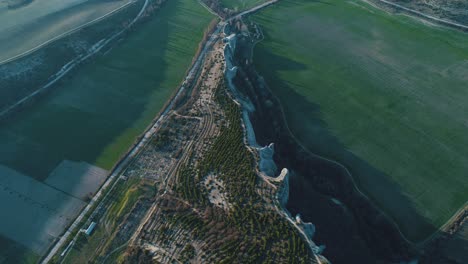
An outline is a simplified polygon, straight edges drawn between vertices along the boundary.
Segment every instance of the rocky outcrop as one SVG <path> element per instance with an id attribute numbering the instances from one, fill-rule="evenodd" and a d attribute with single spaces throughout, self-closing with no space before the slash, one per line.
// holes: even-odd
<path id="1" fill-rule="evenodd" d="M 224 54 L 226 63 L 225 77 L 234 100 L 241 106 L 242 112 L 243 124 L 246 144 L 257 151 L 258 157 L 258 165 L 260 172 L 272 182 L 278 183 L 279 187 L 276 193 L 278 202 L 280 203 L 282 210 L 288 221 L 294 224 L 304 236 L 314 254 L 316 259 L 320 259 L 319 263 L 322 262 L 328 262 L 325 257 L 320 255 L 324 247 L 317 246 L 312 240 L 315 230 L 315 226 L 311 223 L 306 223 L 301 220 L 298 223 L 297 218 L 295 222 L 286 208 L 289 196 L 289 169 L 283 168 L 279 176 L 275 177 L 277 169 L 277 167 L 273 159 L 274 153 L 274 144 L 272 143 L 264 147 L 260 147 L 256 140 L 255 132 L 250 117 L 256 110 L 251 100 L 237 89 L 234 80 L 237 75 L 238 69 L 234 62 L 234 55 L 236 51 L 237 39 L 237 35 L 231 34 L 223 40 L 226 44 Z"/>
<path id="2" fill-rule="evenodd" d="M 274 143 L 272 143 L 267 146 L 258 149 L 259 154 L 260 158 L 259 163 L 259 169 L 268 176 L 272 177 L 275 176 L 276 170 L 277 172 L 277 167 L 273 159 L 274 153 Z"/>

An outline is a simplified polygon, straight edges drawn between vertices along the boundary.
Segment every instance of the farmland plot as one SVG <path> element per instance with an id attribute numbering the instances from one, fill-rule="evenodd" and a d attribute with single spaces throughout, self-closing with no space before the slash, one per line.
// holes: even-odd
<path id="1" fill-rule="evenodd" d="M 26 175 L 22 178 L 34 178 L 35 182 L 45 182 L 86 199 L 86 189 L 74 189 L 69 182 L 79 182 L 74 171 L 69 175 L 74 175 L 72 181 L 61 181 L 57 175 L 65 175 L 68 170 L 78 170 L 100 174 L 105 170 L 109 170 L 130 147 L 150 123 L 182 81 L 202 38 L 204 32 L 213 16 L 194 0 L 176 0 L 167 2 L 155 16 L 131 32 L 122 42 L 107 53 L 84 65 L 71 76 L 62 81 L 59 86 L 38 102 L 8 120 L 0 122 L 0 165 L 4 168 L 0 173 Z M 0 252 L 0 257 L 7 256 L 14 260 L 13 254 L 24 254 L 28 256 L 20 245 Z M 7 248 L 11 240 L 1 235 L 0 246 Z M 0 207 L 8 207 L 7 200 L 0 200 Z M 95 167 L 83 168 L 84 164 Z M 26 245 L 27 250 L 35 249 Z M 42 253 L 42 249 L 34 251 Z M 50 203 L 54 203 L 52 196 Z M 85 179 L 87 183 L 94 184 Z"/>
<path id="2" fill-rule="evenodd" d="M 321 1 L 285 0 L 253 17 L 263 27 L 266 39 L 256 47 L 254 57 L 256 65 L 282 103 L 291 132 L 311 151 L 342 163 L 349 169 L 359 188 L 392 218 L 396 221 L 404 234 L 413 241 L 422 240 L 447 221 L 468 199 L 468 118 L 468 34 L 423 23 L 419 20 L 404 16 L 391 15 L 360 1 Z"/>

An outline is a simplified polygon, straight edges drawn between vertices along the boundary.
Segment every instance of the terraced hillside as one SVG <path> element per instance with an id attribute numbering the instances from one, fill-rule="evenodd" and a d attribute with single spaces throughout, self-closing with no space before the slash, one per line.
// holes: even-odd
<path id="1" fill-rule="evenodd" d="M 254 19 L 264 28 L 265 40 L 256 47 L 254 60 L 258 70 L 266 79 L 282 103 L 292 132 L 309 150 L 344 164 L 348 168 L 359 188 L 392 218 L 396 221 L 405 235 L 413 241 L 422 240 L 447 221 L 468 199 L 468 152 L 465 147 L 468 143 L 467 128 L 468 108 L 467 104 L 468 94 L 466 87 L 468 72 L 468 35 L 454 30 L 429 26 L 407 16 L 396 16 L 386 13 L 360 1 L 323 1 L 285 0 L 258 14 Z"/>
<path id="2" fill-rule="evenodd" d="M 64 244 L 65 251 L 60 250 L 53 260 L 58 263 L 328 263 L 323 257 L 314 253 L 320 249 L 310 239 L 311 225 L 293 219 L 286 214 L 279 203 L 287 199 L 284 187 L 287 187 L 288 171 L 284 169 L 279 178 L 271 178 L 256 169 L 258 149 L 246 147 L 240 107 L 234 100 L 235 86 L 228 88 L 224 78 L 225 54 L 234 50 L 233 46 L 226 46 L 225 35 L 216 29 L 204 49 L 197 61 L 201 61 L 193 78 L 188 78 L 171 109 L 162 118 L 139 153 L 117 179 L 115 184 L 83 226 L 87 227 L 92 222 L 97 223 L 92 234 L 77 233 L 70 247 Z"/>

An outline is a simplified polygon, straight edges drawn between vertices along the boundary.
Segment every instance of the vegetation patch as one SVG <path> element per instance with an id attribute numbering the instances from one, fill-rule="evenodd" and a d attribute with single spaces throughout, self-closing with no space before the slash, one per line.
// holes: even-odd
<path id="1" fill-rule="evenodd" d="M 230 263 L 234 262 L 247 263 L 307 263 L 311 256 L 308 246 L 291 224 L 285 220 L 281 214 L 274 209 L 276 205 L 266 201 L 270 195 L 261 196 L 265 187 L 255 171 L 255 161 L 253 155 L 244 144 L 244 132 L 242 126 L 240 108 L 227 94 L 227 88 L 221 85 L 216 92 L 216 99 L 224 113 L 224 122 L 219 135 L 215 140 L 212 146 L 193 169 L 181 169 L 183 177 L 179 177 L 180 181 L 177 186 L 183 186 L 178 189 L 181 196 L 194 204 L 196 209 L 190 210 L 185 206 L 169 206 L 163 210 L 168 217 L 169 227 L 160 227 L 158 240 L 163 241 L 167 240 L 165 236 L 183 228 L 192 234 L 195 241 L 204 241 L 202 258 L 205 262 L 216 263 Z M 210 174 L 214 174 L 223 182 L 223 186 L 228 195 L 229 209 L 209 203 L 207 197 L 209 193 L 203 186 L 203 177 Z M 200 210 L 205 212 L 201 215 L 195 212 Z"/>
<path id="2" fill-rule="evenodd" d="M 73 247 L 61 261 L 65 263 L 85 263 L 89 261 L 98 261 L 102 262 L 110 256 L 113 250 L 121 245 L 120 243 L 114 244 L 116 235 L 121 228 L 119 226 L 135 207 L 140 199 L 147 199 L 154 191 L 153 187 L 149 185 L 144 181 L 138 178 L 131 178 L 126 181 L 120 180 L 110 194 L 108 200 L 105 210 L 101 210 L 103 214 L 98 214 L 91 220 L 96 221 L 97 225 L 92 234 L 88 236 L 81 230 Z M 118 257 L 117 253 L 114 257 Z"/>

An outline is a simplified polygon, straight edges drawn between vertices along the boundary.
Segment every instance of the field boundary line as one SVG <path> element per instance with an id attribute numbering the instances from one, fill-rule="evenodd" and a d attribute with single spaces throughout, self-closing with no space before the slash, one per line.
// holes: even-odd
<path id="1" fill-rule="evenodd" d="M 445 223 L 426 239 L 418 243 L 417 245 L 423 247 L 430 243 L 432 240 L 437 239 L 441 234 L 446 233 L 447 229 L 451 227 L 451 226 L 459 217 L 461 215 L 466 211 L 468 210 L 468 200 L 464 205 L 460 207 L 452 217 L 448 220 Z"/>
<path id="2" fill-rule="evenodd" d="M 117 175 L 125 168 L 126 162 L 129 162 L 129 157 L 135 155 L 139 148 L 141 143 L 146 139 L 143 137 L 139 144 L 134 145 L 131 151 L 129 151 L 125 157 L 117 163 L 116 167 L 112 171 L 103 185 L 99 189 L 99 190 L 88 205 L 84 208 L 72 224 L 67 229 L 45 257 L 41 262 L 43 264 L 48 263 L 63 245 L 67 240 L 68 238 L 78 226 L 89 211 L 92 209 L 108 186 L 112 184 Z M 127 28 L 134 24 L 141 16 L 146 8 L 148 4 L 149 0 L 145 0 L 145 4 L 143 6 L 141 10 L 132 22 Z M 109 41 L 115 38 L 114 37 L 119 35 L 127 29 L 125 29 L 110 38 Z M 115 181 L 110 190 L 112 190 L 115 185 L 118 181 Z M 107 191 L 106 195 L 109 193 Z M 152 130 L 151 130 L 146 133 L 148 133 Z"/>
<path id="3" fill-rule="evenodd" d="M 69 35 L 83 28 L 98 22 L 125 8 L 132 4 L 136 3 L 139 0 L 131 0 L 125 4 L 93 20 L 67 31 L 56 36 L 40 44 L 35 47 L 28 50 L 22 53 L 9 58 L 2 61 L 0 61 L 0 65 L 2 65 L 8 63 L 26 56 L 46 46 L 51 43 Z"/>
<path id="4" fill-rule="evenodd" d="M 426 19 L 435 21 L 447 26 L 450 26 L 464 30 L 468 30 L 468 25 L 466 25 L 448 20 L 440 18 L 430 15 L 424 13 L 420 11 L 415 10 L 390 1 L 384 0 L 379 0 L 380 2 L 394 7 L 398 9 L 401 9 L 408 12 L 421 17 L 426 18 Z M 364 0 L 364 1 L 368 2 L 365 0 Z"/>
<path id="5" fill-rule="evenodd" d="M 277 96 L 272 93 L 273 97 L 279 102 L 280 107 L 283 118 L 285 121 L 285 126 L 287 130 L 296 143 L 307 153 L 321 160 L 326 161 L 335 165 L 339 167 L 344 170 L 346 174 L 351 180 L 351 182 L 358 193 L 370 203 L 373 207 L 377 209 L 379 213 L 383 215 L 386 219 L 390 221 L 392 225 L 396 228 L 398 232 L 404 240 L 408 243 L 412 245 L 417 245 L 418 243 L 410 240 L 403 234 L 399 226 L 394 219 L 388 216 L 386 212 L 383 211 L 380 207 L 376 206 L 374 202 L 365 194 L 362 192 L 352 174 L 345 165 L 335 160 L 330 159 L 315 153 L 310 150 L 304 146 L 302 142 L 293 134 L 289 127 L 284 111 L 282 104 L 279 100 Z"/>
<path id="6" fill-rule="evenodd" d="M 49 77 L 50 80 L 51 76 L 53 79 L 49 81 L 40 88 L 32 92 L 28 95 L 22 98 L 15 103 L 0 111 L 0 120 L 6 116 L 16 108 L 20 106 L 35 97 L 35 96 L 44 92 L 50 88 L 57 82 L 61 79 L 76 67 L 93 56 L 99 52 L 110 43 L 118 37 L 124 33 L 130 28 L 139 20 L 147 6 L 149 0 L 145 0 L 145 2 L 142 8 L 135 18 L 124 28 L 113 35 L 96 43 L 90 48 L 86 54 L 81 54 L 77 56 L 67 63 L 59 70 L 54 74 Z M 133 1 L 132 4 L 137 2 Z"/>
<path id="7" fill-rule="evenodd" d="M 203 6 L 206 10 L 207 8 L 207 11 L 216 16 L 220 19 L 223 20 L 223 18 L 217 13 L 209 7 L 201 0 L 197 0 L 199 4 Z"/>
<path id="8" fill-rule="evenodd" d="M 171 97 L 156 116 L 137 139 L 135 143 L 121 158 L 116 164 L 112 170 L 106 181 L 100 188 L 92 200 L 80 214 L 66 231 L 41 263 L 42 264 L 47 264 L 63 245 L 80 224 L 90 210 L 94 209 L 88 218 L 89 220 L 94 214 L 96 209 L 104 202 L 106 198 L 120 179 L 120 176 L 148 144 L 159 128 L 163 120 L 174 106 L 175 101 L 176 101 L 185 89 L 186 82 L 195 74 L 198 73 L 199 67 L 208 50 L 206 46 L 210 46 L 214 41 L 210 38 L 205 40 L 205 47 L 199 54 L 195 54 L 196 59 L 194 61 L 189 67 L 186 75 L 175 90 Z M 145 4 L 139 14 L 135 19 L 134 22 L 142 15 L 150 0 L 145 0 Z M 215 30 L 212 34 L 213 37 L 217 31 Z M 66 255 L 71 250 L 67 249 Z M 100 203 L 94 208 L 94 206 L 98 202 Z M 103 194 L 104 196 L 101 201 L 100 199 Z"/>
<path id="9" fill-rule="evenodd" d="M 315 153 L 305 146 L 303 144 L 294 134 L 290 129 L 283 106 L 277 95 L 273 94 L 267 83 L 267 88 L 279 104 L 279 108 L 286 128 L 288 132 L 297 144 L 307 153 L 317 158 L 331 163 L 343 169 L 346 174 L 350 178 L 353 185 L 357 192 L 364 198 L 395 227 L 402 238 L 408 243 L 416 247 L 420 247 L 431 241 L 434 238 L 441 232 L 453 223 L 461 213 L 468 209 L 468 201 L 457 210 L 445 223 L 438 227 L 435 228 L 437 229 L 426 237 L 426 238 L 419 241 L 412 241 L 404 235 L 396 221 L 391 217 L 381 208 L 374 203 L 359 187 L 353 175 L 345 165 L 337 161 Z M 443 22 L 452 23 L 452 26 L 459 26 L 468 30 L 468 26 L 451 22 L 421 13 L 421 15 L 427 16 L 428 19 L 435 19 L 436 21 Z M 361 0 L 377 9 L 381 10 L 382 9 L 373 3 L 366 0 Z M 408 10 L 406 11 L 413 11 L 417 13 L 419 12 L 402 6 L 400 7 Z M 253 61 L 255 47 L 253 47 L 251 53 Z M 379 1 L 390 4 L 395 4 L 384 0 L 379 0 Z M 263 29 L 257 24 L 257 25 L 263 36 Z M 254 43 L 255 46 L 265 39 L 263 39 Z M 272 2 L 276 2 L 281 0 L 273 0 Z M 262 76 L 258 71 L 257 75 Z"/>
<path id="10" fill-rule="evenodd" d="M 313 152 L 303 145 L 303 144 L 294 134 L 291 130 L 287 121 L 283 106 L 277 95 L 274 94 L 269 87 L 265 79 L 265 83 L 267 84 L 267 88 L 271 94 L 279 104 L 279 107 L 285 127 L 292 138 L 305 152 L 319 159 L 326 161 L 335 165 L 344 170 L 345 174 L 351 179 L 351 182 L 358 193 L 364 198 L 375 208 L 387 219 L 389 220 L 391 224 L 395 227 L 402 238 L 408 243 L 412 245 L 416 245 L 418 243 L 413 242 L 406 237 L 402 232 L 399 226 L 394 219 L 388 216 L 381 208 L 376 206 L 374 202 L 365 194 L 361 191 L 359 187 L 351 173 L 346 166 L 337 161 L 330 159 L 320 155 Z M 259 44 L 262 41 L 256 41 L 255 45 Z M 261 31 L 263 36 L 263 29 L 258 25 Z M 252 62 L 253 58 L 254 50 L 253 48 L 252 53 Z M 258 75 L 263 77 L 258 71 L 257 73 Z"/>

